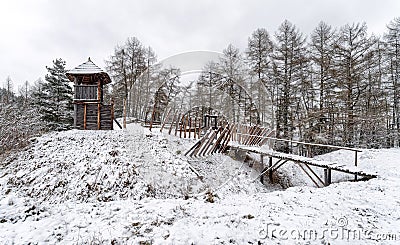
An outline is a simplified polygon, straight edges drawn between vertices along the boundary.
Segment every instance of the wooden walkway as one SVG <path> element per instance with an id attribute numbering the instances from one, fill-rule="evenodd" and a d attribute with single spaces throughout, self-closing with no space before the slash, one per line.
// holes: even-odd
<path id="1" fill-rule="evenodd" d="M 215 129 L 210 128 L 184 155 L 190 157 L 203 157 L 217 153 L 224 153 L 229 149 L 233 151 L 249 152 L 261 155 L 260 156 L 262 168 L 259 176 L 262 183 L 264 180 L 264 176 L 268 176 L 271 183 L 273 180 L 273 172 L 277 170 L 283 165 L 288 162 L 292 162 L 298 165 L 303 172 L 310 178 L 317 187 L 329 186 L 332 182 L 332 171 L 346 173 L 354 176 L 354 180 L 367 180 L 378 176 L 374 173 L 365 172 L 358 167 L 358 154 L 361 150 L 353 148 L 329 145 L 325 145 L 275 138 L 271 136 L 274 132 L 266 128 L 255 126 L 249 126 L 237 124 L 228 124 L 223 127 L 219 127 Z M 308 154 L 311 147 L 323 147 L 338 150 L 345 150 L 354 152 L 354 166 L 350 166 L 342 163 L 336 163 L 318 160 L 311 158 L 313 154 Z M 272 146 L 277 142 L 284 142 L 290 144 L 302 145 L 309 150 L 300 153 L 306 153 L 309 157 L 292 154 L 287 154 L 271 150 L 264 150 L 260 147 L 267 144 Z M 324 175 L 322 179 L 315 171 L 315 168 L 323 169 Z M 268 163 L 264 164 L 264 158 L 268 158 Z"/>
<path id="2" fill-rule="evenodd" d="M 366 180 L 377 177 L 377 175 L 373 173 L 369 173 L 365 172 L 356 166 L 350 166 L 338 163 L 334 163 L 325 161 L 318 160 L 311 158 L 289 154 L 282 153 L 274 151 L 269 151 L 263 150 L 258 147 L 242 145 L 235 145 L 230 147 L 231 150 L 250 152 L 256 154 L 260 154 L 261 164 L 264 166 L 264 158 L 267 157 L 269 158 L 268 164 L 264 167 L 262 172 L 260 175 L 261 181 L 263 181 L 264 175 L 268 173 L 270 181 L 272 181 L 272 172 L 276 171 L 280 167 L 287 162 L 291 161 L 299 165 L 302 170 L 308 175 L 315 185 L 319 187 L 324 186 L 328 186 L 331 182 L 331 174 L 332 170 L 345 173 L 354 175 L 356 180 L 358 180 L 358 176 L 360 176 L 362 180 Z M 310 166 L 318 167 L 324 169 L 324 180 L 321 179 Z M 273 159 L 278 159 L 274 164 Z"/>

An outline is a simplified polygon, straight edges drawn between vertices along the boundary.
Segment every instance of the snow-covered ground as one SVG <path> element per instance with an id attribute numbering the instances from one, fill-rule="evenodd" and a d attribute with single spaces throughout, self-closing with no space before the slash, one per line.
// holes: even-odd
<path id="1" fill-rule="evenodd" d="M 252 181 L 260 174 L 243 163 L 224 155 L 216 155 L 200 159 L 188 159 L 182 154 L 196 141 L 152 132 L 136 124 L 129 124 L 127 130 L 104 131 L 81 131 L 75 130 L 47 134 L 33 140 L 31 147 L 3 161 L 0 166 L 0 244 L 50 243 L 81 244 L 89 243 L 124 244 L 300 244 L 351 244 L 400 243 L 400 149 L 366 150 L 359 154 L 359 165 L 365 170 L 379 174 L 378 178 L 362 182 L 339 182 L 324 188 L 313 188 L 306 178 L 301 178 L 296 168 L 289 164 L 282 168 L 282 173 L 296 185 L 285 190 L 278 185 L 263 186 L 257 181 Z M 318 157 L 323 160 L 352 164 L 354 157 L 351 152 L 338 151 Z"/>

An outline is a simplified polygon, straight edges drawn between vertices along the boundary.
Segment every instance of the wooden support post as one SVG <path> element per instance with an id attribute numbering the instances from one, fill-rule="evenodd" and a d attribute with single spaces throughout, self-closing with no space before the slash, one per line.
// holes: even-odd
<path id="1" fill-rule="evenodd" d="M 322 180 L 308 164 L 304 164 L 306 167 L 314 176 L 322 185 L 326 185 L 325 184 Z"/>
<path id="2" fill-rule="evenodd" d="M 356 168 L 358 164 L 357 160 L 358 156 L 358 152 L 356 150 L 355 152 L 355 164 Z M 355 181 L 359 180 L 358 179 L 358 177 L 356 173 L 355 175 L 354 178 L 355 176 Z"/>
<path id="3" fill-rule="evenodd" d="M 250 127 L 246 125 L 245 127 L 244 125 L 244 131 L 243 133 L 245 134 L 243 138 L 243 145 L 246 145 L 247 140 L 249 137 L 249 135 Z"/>
<path id="4" fill-rule="evenodd" d="M 194 126 L 193 139 L 196 139 L 196 135 L 197 125 L 197 115 L 194 119 Z"/>
<path id="5" fill-rule="evenodd" d="M 255 145 L 255 144 L 258 139 L 260 134 L 261 134 L 262 130 L 262 128 L 257 126 L 256 127 L 256 131 L 254 132 L 254 136 L 250 143 L 250 145 Z"/>
<path id="6" fill-rule="evenodd" d="M 260 132 L 259 137 L 258 135 L 257 139 L 254 144 L 258 146 L 261 146 L 261 140 L 262 142 L 264 135 L 265 137 L 266 132 L 268 132 L 268 129 L 266 128 L 262 128 L 262 130 Z"/>
<path id="7" fill-rule="evenodd" d="M 227 135 L 222 144 L 222 147 L 220 151 L 221 153 L 225 152 L 226 148 L 227 148 L 229 143 L 231 139 L 232 129 L 229 129 L 227 133 Z M 234 125 L 233 126 L 234 128 Z"/>
<path id="8" fill-rule="evenodd" d="M 101 105 L 102 104 L 98 103 L 97 110 L 98 110 L 97 115 L 97 129 L 100 130 L 101 126 Z"/>
<path id="9" fill-rule="evenodd" d="M 184 119 L 183 124 L 184 129 L 183 127 L 184 130 L 184 138 L 188 137 L 187 136 L 187 120 L 188 116 L 187 115 Z"/>
<path id="10" fill-rule="evenodd" d="M 167 113 L 165 117 L 162 125 L 160 129 L 160 131 L 161 133 L 169 117 L 169 115 L 172 109 L 170 108 Z"/>
<path id="11" fill-rule="evenodd" d="M 201 137 L 202 130 L 202 126 L 203 120 L 202 122 L 202 117 L 200 117 L 199 120 L 198 136 L 199 140 Z"/>
<path id="12" fill-rule="evenodd" d="M 127 104 L 126 97 L 123 101 L 123 128 L 126 129 L 126 102 Z M 150 131 L 151 131 L 152 123 L 153 118 L 151 121 L 150 127 Z"/>
<path id="13" fill-rule="evenodd" d="M 181 117 L 181 114 L 179 114 L 176 120 L 175 127 L 175 136 L 177 136 L 177 132 L 178 130 Z"/>
<path id="14" fill-rule="evenodd" d="M 260 143 L 260 147 L 261 146 L 267 143 L 268 142 L 270 148 L 273 149 L 274 147 L 274 141 L 267 138 L 263 138 L 265 139 Z M 272 131 L 267 131 L 268 134 L 265 135 L 265 137 L 270 137 L 275 133 L 274 130 L 270 130 Z"/>
<path id="15" fill-rule="evenodd" d="M 318 184 L 313 178 L 306 170 L 302 165 L 302 163 L 297 163 L 299 167 L 303 170 L 304 174 L 305 172 L 306 174 L 319 189 L 320 186 Z"/>
<path id="16" fill-rule="evenodd" d="M 219 153 L 221 151 L 223 147 L 223 143 L 225 138 L 228 134 L 229 130 L 229 123 L 220 134 L 220 135 L 216 141 L 210 153 L 214 153 L 218 151 L 219 149 Z"/>
<path id="17" fill-rule="evenodd" d="M 183 114 L 182 117 L 179 123 L 180 125 L 180 130 L 179 137 L 182 138 L 182 132 L 183 128 L 182 128 L 184 123 L 184 119 L 185 117 Z"/>
<path id="18" fill-rule="evenodd" d="M 254 139 L 256 138 L 257 134 L 259 128 L 257 126 L 253 126 L 251 133 L 252 137 L 251 135 L 247 143 L 247 145 L 251 146 Z"/>
<path id="19" fill-rule="evenodd" d="M 111 130 L 113 130 L 113 126 L 114 116 L 114 100 L 112 97 L 111 102 Z"/>
<path id="20" fill-rule="evenodd" d="M 169 129 L 168 134 L 170 135 L 172 131 L 172 129 L 174 125 L 174 123 L 176 119 L 176 112 L 174 112 L 174 115 Z"/>
<path id="21" fill-rule="evenodd" d="M 191 157 L 193 153 L 195 149 L 196 149 L 201 146 L 201 143 L 203 142 L 199 141 L 195 143 L 184 155 L 186 156 L 190 153 L 191 153 L 190 155 Z"/>
<path id="22" fill-rule="evenodd" d="M 83 126 L 84 130 L 86 130 L 87 118 L 87 105 L 85 102 L 84 107 L 84 125 Z"/>
<path id="23" fill-rule="evenodd" d="M 192 120 L 189 116 L 189 133 L 188 131 L 189 135 L 188 133 L 188 138 L 191 138 L 191 134 L 192 126 L 191 128 L 192 124 Z"/>
<path id="24" fill-rule="evenodd" d="M 234 133 L 236 129 L 236 125 L 234 122 L 230 131 L 230 136 L 228 140 L 229 141 L 234 141 Z"/>
<path id="25" fill-rule="evenodd" d="M 165 108 L 164 112 L 160 115 L 160 126 L 165 119 L 169 109 L 171 108 Z"/>
<path id="26" fill-rule="evenodd" d="M 272 184 L 273 182 L 273 174 L 272 169 L 270 169 L 268 175 L 269 173 L 269 179 Z M 273 160 L 271 156 L 270 155 L 269 160 L 268 167 L 271 168 L 273 164 Z"/>
<path id="27" fill-rule="evenodd" d="M 203 154 L 203 156 L 205 156 L 211 154 L 212 152 L 211 153 L 212 147 L 211 149 L 209 148 L 213 146 L 214 140 L 218 139 L 217 138 L 219 129 L 218 129 L 213 132 L 215 133 L 210 136 L 212 136 L 209 140 L 206 146 L 205 145 L 205 150 Z"/>
<path id="28" fill-rule="evenodd" d="M 204 145 L 209 135 L 211 134 L 212 130 L 208 130 L 205 134 L 203 138 L 201 139 L 200 140 L 200 145 L 196 148 L 195 149 L 190 156 L 195 155 L 193 156 L 197 156 L 197 155 Z"/>
<path id="29" fill-rule="evenodd" d="M 243 130 L 243 125 L 239 125 L 239 131 L 238 129 L 239 133 L 238 142 L 240 144 L 242 144 L 243 134 L 242 136 Z"/>
<path id="30" fill-rule="evenodd" d="M 241 135 L 237 134 L 241 132 L 239 131 L 240 129 L 240 125 L 238 122 L 235 129 L 234 137 L 236 138 L 234 139 L 238 144 L 239 142 L 239 136 Z"/>
<path id="31" fill-rule="evenodd" d="M 242 134 L 245 134 L 243 135 L 242 136 L 242 144 L 245 145 L 246 145 L 246 143 L 248 135 L 248 127 L 249 126 L 245 125 L 244 124 Z"/>
<path id="32" fill-rule="evenodd" d="M 264 155 L 262 154 L 260 154 L 260 162 L 263 170 L 264 168 L 265 170 L 264 163 Z M 264 175 L 263 173 L 260 177 L 260 181 L 263 185 L 264 183 Z M 269 168 L 271 167 L 270 165 Z M 271 171 L 270 169 L 269 171 Z"/>
<path id="33" fill-rule="evenodd" d="M 324 168 L 324 184 L 325 186 L 329 186 L 331 183 L 331 169 L 329 168 Z"/>
<path id="34" fill-rule="evenodd" d="M 100 102 L 101 102 L 101 84 L 100 79 L 97 85 L 97 101 Z"/>
<path id="35" fill-rule="evenodd" d="M 201 155 L 205 156 L 207 153 L 210 146 L 213 142 L 213 141 L 217 134 L 218 130 L 212 130 L 212 134 L 211 135 L 205 143 L 204 147 L 201 152 L 200 150 L 199 156 L 200 155 Z"/>

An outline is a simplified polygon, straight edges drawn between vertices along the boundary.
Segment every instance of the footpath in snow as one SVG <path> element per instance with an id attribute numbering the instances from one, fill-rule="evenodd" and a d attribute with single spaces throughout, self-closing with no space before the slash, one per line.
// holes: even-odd
<path id="1" fill-rule="evenodd" d="M 0 163 L 0 240 L 2 244 L 48 243 L 81 244 L 89 243 L 120 244 L 265 244 L 353 244 L 400 243 L 400 178 L 400 149 L 364 150 L 359 156 L 359 164 L 369 171 L 378 173 L 379 177 L 366 182 L 341 182 L 319 189 L 309 186 L 295 186 L 284 190 L 277 185 L 263 186 L 257 181 L 251 181 L 259 174 L 245 165 L 224 155 L 216 155 L 200 159 L 186 159 L 183 154 L 195 141 L 151 132 L 136 124 L 130 124 L 127 130 L 105 131 L 78 131 L 54 132 L 32 140 L 32 146 Z M 354 156 L 350 153 L 339 151 L 318 157 L 322 160 L 351 163 Z M 286 170 L 289 175 L 293 166 L 288 166 Z M 299 180 L 292 180 L 292 183 L 304 183 Z M 196 172 L 204 177 L 199 178 Z"/>

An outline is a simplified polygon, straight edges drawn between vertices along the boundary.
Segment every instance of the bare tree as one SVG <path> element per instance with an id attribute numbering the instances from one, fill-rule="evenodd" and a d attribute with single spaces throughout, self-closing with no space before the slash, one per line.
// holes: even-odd
<path id="1" fill-rule="evenodd" d="M 13 83 L 9 75 L 6 79 L 5 84 L 5 88 L 6 92 L 5 97 L 5 103 L 8 104 L 12 102 L 13 94 L 14 96 L 13 87 Z"/>
<path id="2" fill-rule="evenodd" d="M 342 139 L 344 144 L 350 146 L 354 145 L 356 137 L 356 119 L 359 115 L 356 109 L 359 104 L 359 98 L 367 87 L 366 82 L 367 61 L 366 59 L 371 51 L 371 47 L 376 43 L 376 39 L 372 37 L 367 37 L 367 27 L 365 23 L 361 24 L 357 23 L 358 24 L 346 25 L 340 29 L 338 38 L 335 42 L 335 68 L 334 72 L 337 85 L 336 89 L 339 102 L 343 109 L 341 113 L 341 121 L 343 133 Z"/>
<path id="3" fill-rule="evenodd" d="M 245 80 L 245 73 L 246 75 L 242 54 L 241 56 L 240 50 L 231 44 L 229 44 L 223 51 L 223 56 L 220 57 L 218 68 L 218 73 L 223 76 L 228 77 L 231 81 L 240 85 L 246 87 Z M 233 119 L 234 123 L 240 121 L 240 115 L 244 114 L 240 112 L 239 104 L 235 103 L 235 101 L 232 96 L 229 96 L 230 102 L 230 108 L 229 113 L 230 113 L 229 117 Z"/>
<path id="4" fill-rule="evenodd" d="M 332 96 L 331 92 L 333 91 L 334 83 L 332 78 L 333 60 L 333 54 L 335 37 L 335 33 L 332 29 L 332 27 L 323 22 L 320 22 L 311 35 L 310 50 L 311 55 L 313 78 L 314 81 L 313 86 L 318 92 L 318 96 L 317 100 L 318 106 L 312 116 L 314 120 L 317 120 L 317 124 L 315 133 L 319 134 L 319 139 L 323 138 L 327 141 L 332 140 L 333 128 L 333 119 L 334 111 L 331 110 L 336 108 L 331 106 L 335 102 L 331 100 Z"/>
<path id="5" fill-rule="evenodd" d="M 273 50 L 273 44 L 270 38 L 269 34 L 267 30 L 263 28 L 259 28 L 253 32 L 251 36 L 248 40 L 248 46 L 246 52 L 247 62 L 249 66 L 251 75 L 255 75 L 257 78 L 255 85 L 257 93 L 256 94 L 261 115 L 261 121 L 270 123 L 273 128 L 275 119 L 274 117 L 275 91 L 276 86 L 273 83 L 273 79 L 271 79 L 271 54 Z M 269 112 L 271 120 L 266 121 L 268 117 L 265 108 L 266 107 L 265 103 L 266 99 L 264 94 L 266 93 L 265 88 L 267 90 L 269 97 L 271 110 L 267 112 Z"/>
<path id="6" fill-rule="evenodd" d="M 400 98 L 400 36 L 400 16 L 391 21 L 387 26 L 388 32 L 384 36 L 386 43 L 386 52 L 387 66 L 386 70 L 388 74 L 388 85 L 390 100 L 391 119 L 389 123 L 389 128 L 391 136 L 391 146 L 400 145 L 400 106 L 399 102 Z"/>
<path id="7" fill-rule="evenodd" d="M 277 41 L 276 46 L 274 49 L 273 60 L 274 77 L 277 88 L 277 112 L 276 121 L 277 137 L 288 139 L 294 138 L 293 137 L 295 122 L 294 123 L 295 110 L 298 108 L 296 96 L 298 95 L 298 89 L 302 79 L 302 63 L 305 62 L 305 39 L 298 29 L 293 24 L 286 20 L 281 25 L 275 35 Z M 289 148 L 288 144 L 284 144 L 281 150 L 288 152 Z"/>
<path id="8" fill-rule="evenodd" d="M 127 108 L 128 116 L 132 115 L 132 104 L 133 98 L 129 98 L 129 96 L 134 94 L 129 93 L 142 74 L 147 68 L 146 50 L 141 43 L 136 37 L 128 38 L 124 45 L 115 47 L 114 54 L 110 56 L 109 60 L 106 60 L 107 70 L 115 80 L 114 89 L 117 103 L 120 104 L 123 99 L 127 99 Z M 123 98 L 117 98 L 121 96 Z"/>
<path id="9" fill-rule="evenodd" d="M 27 104 L 28 103 L 28 99 L 30 88 L 29 82 L 27 81 L 25 81 L 24 85 L 20 86 L 19 87 L 18 92 L 19 94 L 22 98 L 24 102 L 24 104 Z"/>

